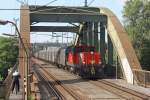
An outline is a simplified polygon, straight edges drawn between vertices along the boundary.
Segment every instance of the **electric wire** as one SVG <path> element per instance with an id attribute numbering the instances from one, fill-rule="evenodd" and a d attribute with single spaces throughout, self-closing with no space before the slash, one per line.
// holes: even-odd
<path id="1" fill-rule="evenodd" d="M 20 10 L 18 11 L 23 10 L 30 10 L 28 9 L 23 9 L 11 8 L 13 9 L 9 8 L 11 9 L 0 9 L 1 11 L 5 10 L 4 11 L 8 10 L 9 11 Z"/>
<path id="2" fill-rule="evenodd" d="M 91 0 L 87 6 L 89 6 L 96 0 Z"/>
<path id="3" fill-rule="evenodd" d="M 58 1 L 59 0 L 55 0 L 51 1 L 44 5 L 39 7 L 36 7 L 34 10 L 42 8 L 47 6 L 53 3 L 54 2 Z"/>
<path id="4" fill-rule="evenodd" d="M 59 0 L 54 0 L 52 1 L 51 1 L 48 3 L 43 6 L 47 6 Z"/>
<path id="5" fill-rule="evenodd" d="M 57 6 L 59 7 L 55 7 L 50 9 L 47 8 L 47 9 L 38 10 L 30 12 L 31 13 L 39 12 L 40 13 L 42 11 L 49 11 L 60 8 L 65 8 L 71 10 L 69 9 L 74 10 L 82 11 L 87 13 L 91 13 L 99 15 L 101 14 L 98 12 L 85 9 L 76 8 L 70 7 L 69 8 L 64 6 Z"/>
<path id="6" fill-rule="evenodd" d="M 34 10 L 42 8 L 51 4 L 59 0 L 54 0 L 52 1 L 51 1 L 46 4 L 42 6 L 38 7 L 35 9 Z M 0 10 L 31 10 L 29 9 L 20 9 L 14 8 L 10 9 L 12 8 L 8 9 L 10 8 L 3 9 L 1 8 Z M 17 0 L 18 2 L 23 3 L 24 3 L 24 2 Z"/>
<path id="7" fill-rule="evenodd" d="M 66 8 L 66 9 L 77 10 L 79 11 L 87 12 L 87 13 L 94 13 L 94 14 L 97 14 L 100 15 L 99 12 L 88 10 L 87 9 L 73 8 L 73 7 L 69 7 L 69 8 L 64 6 L 58 6 L 58 7 L 54 7 L 54 8 L 48 9 L 47 7 L 46 9 L 42 9 L 42 10 L 40 8 L 42 8 L 45 7 L 45 5 L 44 6 L 38 7 L 39 8 L 33 9 L 33 11 L 31 11 L 30 13 L 42 12 L 42 11 L 51 11 L 51 10 L 59 9 L 59 8 Z M 0 9 L 0 10 L 30 10 L 30 9 Z M 95 1 L 94 0 L 91 1 L 91 3 L 88 4 L 90 4 Z M 50 4 L 50 2 L 46 4 Z M 57 0 L 55 0 L 56 2 Z M 53 0 L 54 3 L 54 0 Z M 52 1 L 51 2 L 52 3 Z M 31 10 L 32 10 L 32 9 Z"/>

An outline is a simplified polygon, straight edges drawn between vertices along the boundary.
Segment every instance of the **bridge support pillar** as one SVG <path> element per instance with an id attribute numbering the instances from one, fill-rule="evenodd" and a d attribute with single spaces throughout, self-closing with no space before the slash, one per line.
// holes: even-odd
<path id="1" fill-rule="evenodd" d="M 23 43 L 22 45 L 20 41 L 19 48 L 19 71 L 21 75 L 21 77 L 23 84 L 24 91 L 25 93 L 26 91 L 26 95 L 24 92 L 25 95 L 24 94 L 24 99 L 27 100 L 27 98 L 29 90 L 27 89 L 30 89 L 26 86 L 28 86 L 28 75 L 30 63 L 30 59 L 28 58 L 30 58 L 29 54 L 30 54 L 29 46 L 30 40 L 30 21 L 29 10 L 21 10 L 20 15 L 20 28 L 21 38 Z M 21 6 L 21 9 L 29 9 L 29 7 L 27 6 Z M 27 52 L 27 53 L 26 55 L 25 48 Z M 24 43 L 24 48 L 23 46 Z"/>

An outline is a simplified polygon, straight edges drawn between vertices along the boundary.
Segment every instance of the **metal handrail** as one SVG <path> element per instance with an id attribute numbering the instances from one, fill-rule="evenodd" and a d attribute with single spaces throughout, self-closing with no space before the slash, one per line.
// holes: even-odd
<path id="1" fill-rule="evenodd" d="M 5 100 L 8 100 L 10 95 L 11 90 L 12 88 L 13 80 L 12 76 L 14 71 L 17 69 L 18 63 L 18 61 L 14 66 L 12 70 L 4 81 L 3 83 L 5 86 Z"/>
<path id="2" fill-rule="evenodd" d="M 145 87 L 150 87 L 150 71 L 145 70 L 141 70 L 135 69 L 133 70 L 134 76 L 135 81 L 136 79 L 137 84 Z"/>

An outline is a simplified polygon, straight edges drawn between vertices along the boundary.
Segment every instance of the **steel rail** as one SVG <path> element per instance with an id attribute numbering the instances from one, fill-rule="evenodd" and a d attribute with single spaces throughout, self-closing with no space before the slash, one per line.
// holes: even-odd
<path id="1" fill-rule="evenodd" d="M 121 86 L 106 80 L 102 80 L 98 82 L 102 82 L 111 86 L 119 89 L 123 91 L 127 91 L 126 92 L 141 98 L 146 99 L 150 99 L 150 94 L 149 96 L 145 94 L 139 92 L 132 89 L 131 89 L 124 87 Z"/>
<path id="2" fill-rule="evenodd" d="M 99 87 L 104 89 L 117 95 L 118 96 L 119 96 L 124 99 L 128 99 L 143 100 L 149 100 L 150 97 L 144 94 L 140 93 L 137 91 L 132 90 L 128 88 L 123 87 L 111 82 L 104 80 L 101 80 L 97 81 L 91 81 L 89 82 Z"/>
<path id="3" fill-rule="evenodd" d="M 122 98 L 123 99 L 127 99 L 127 100 L 131 99 L 140 100 L 149 100 L 150 99 L 150 95 L 147 95 L 139 92 L 135 90 L 131 89 L 121 86 L 109 81 L 105 80 L 100 80 L 94 81 L 90 80 L 89 83 L 93 84 L 98 87 L 103 89 L 116 95 Z M 41 68 L 46 71 L 43 71 L 49 74 L 51 73 L 46 70 L 47 69 Z M 62 82 L 58 81 L 58 79 L 54 78 L 57 80 L 60 85 L 62 84 L 60 83 Z M 53 75 L 52 77 L 54 77 Z"/>
<path id="4" fill-rule="evenodd" d="M 75 100 L 87 100 L 88 98 L 84 96 L 81 96 L 77 94 L 74 92 L 73 91 L 73 90 L 66 86 L 62 85 L 63 83 L 56 78 L 55 77 L 55 76 L 50 73 L 45 69 L 41 67 L 41 68 L 45 73 L 49 75 L 49 77 L 50 77 L 55 80 L 56 84 L 61 85 L 59 86 L 63 87 L 63 89 L 67 91 Z"/>
<path id="5" fill-rule="evenodd" d="M 113 89 L 111 89 L 113 88 L 105 84 L 99 82 L 91 81 L 89 82 L 92 84 L 93 84 L 98 87 L 103 89 L 116 95 L 126 100 L 130 99 L 124 95 L 122 95 L 122 92 L 120 93 L 117 91 Z"/>
<path id="6" fill-rule="evenodd" d="M 43 82 L 44 82 L 47 87 L 46 88 L 50 95 L 51 95 L 52 92 L 53 94 L 53 96 L 57 97 L 58 100 L 65 100 L 65 99 L 61 93 L 52 86 L 52 83 L 48 82 L 48 80 L 44 74 L 36 68 L 34 66 L 34 72 L 36 77 L 37 77 Z M 50 98 L 49 97 L 49 99 L 50 99 Z"/>

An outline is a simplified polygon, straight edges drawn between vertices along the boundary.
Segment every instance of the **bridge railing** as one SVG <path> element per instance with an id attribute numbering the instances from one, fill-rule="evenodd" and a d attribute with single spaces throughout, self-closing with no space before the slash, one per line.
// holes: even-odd
<path id="1" fill-rule="evenodd" d="M 150 71 L 142 70 L 138 70 L 134 69 L 133 71 L 134 75 L 134 79 L 137 83 L 139 85 L 146 87 L 150 87 Z"/>
<path id="2" fill-rule="evenodd" d="M 10 93 L 12 88 L 12 84 L 13 78 L 12 77 L 13 73 L 17 68 L 18 63 L 16 63 L 13 68 L 12 70 L 4 81 L 1 85 L 0 90 L 0 95 L 1 93 L 0 98 L 2 99 L 3 97 L 4 100 L 8 100 L 9 98 Z"/>
<path id="3" fill-rule="evenodd" d="M 4 90 L 5 87 L 5 83 L 4 85 L 2 81 L 0 81 L 0 100 L 5 100 L 5 88 Z"/>

